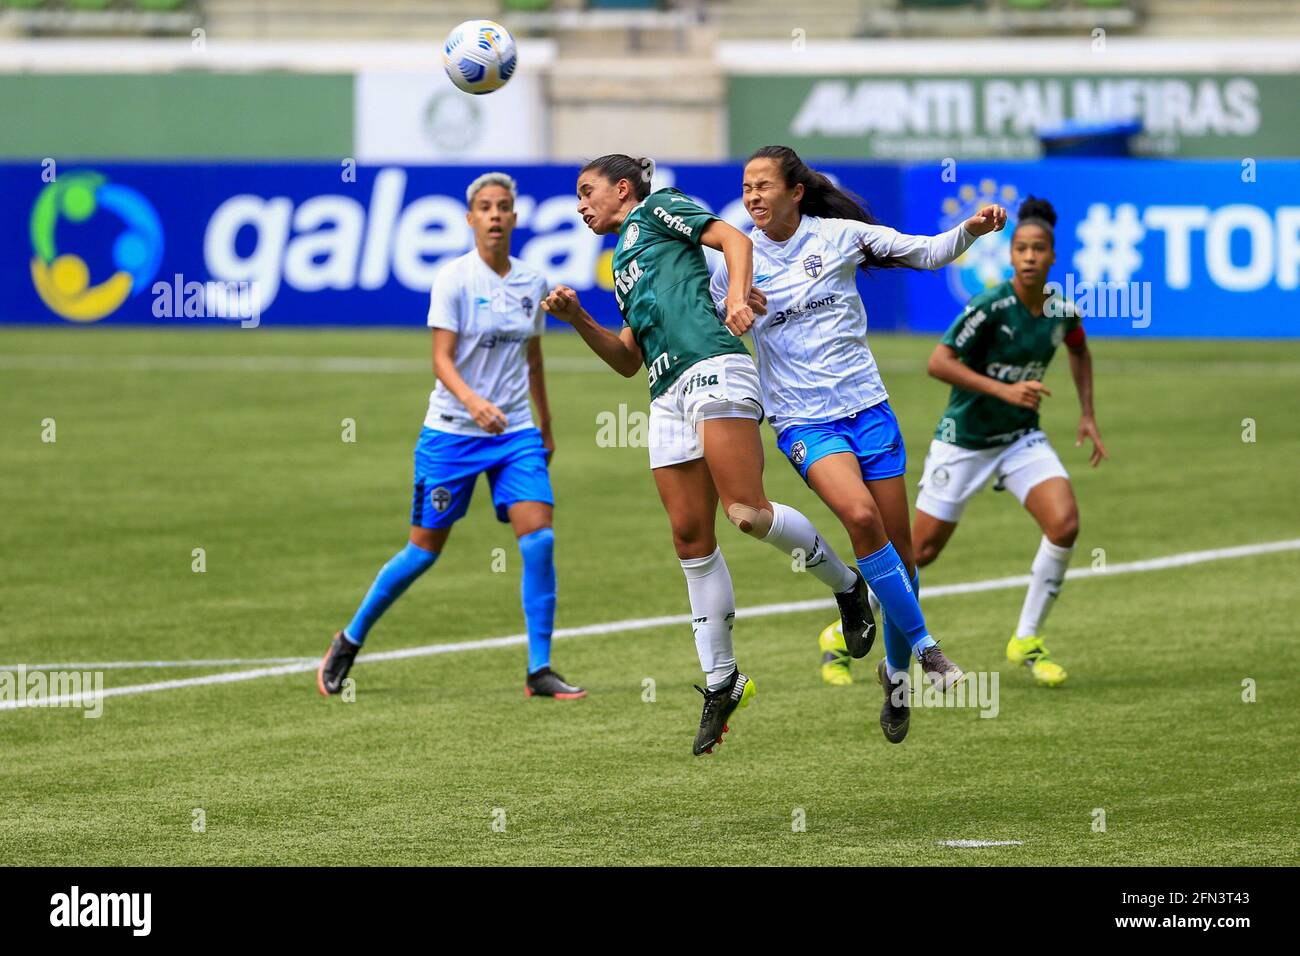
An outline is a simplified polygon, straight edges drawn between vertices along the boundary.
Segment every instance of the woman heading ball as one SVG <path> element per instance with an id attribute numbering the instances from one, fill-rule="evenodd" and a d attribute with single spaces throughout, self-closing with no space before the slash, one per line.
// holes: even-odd
<path id="1" fill-rule="evenodd" d="M 706 675 L 703 709 L 693 753 L 709 753 L 721 740 L 731 715 L 754 695 L 754 683 L 738 669 L 731 638 L 735 601 L 728 569 L 715 537 L 714 522 L 720 500 L 728 519 L 742 532 L 776 547 L 785 555 L 802 554 L 806 569 L 835 593 L 846 638 L 869 648 L 875 627 L 863 578 L 834 553 L 803 513 L 767 498 L 762 481 L 763 451 L 759 428 L 764 413 L 755 366 L 740 338 L 755 320 L 747 301 L 752 278 L 750 239 L 673 188 L 651 190 L 653 163 L 614 153 L 590 162 L 580 172 L 577 183 L 578 212 L 593 233 L 618 235 L 613 260 L 615 295 L 626 325 L 617 333 L 602 327 L 582 308 L 573 289 L 560 285 L 547 296 L 542 307 L 577 330 L 589 347 L 613 369 L 630 378 L 646 367 L 650 392 L 650 464 L 687 583 L 699 660 Z M 733 277 L 725 292 L 725 322 L 720 320 L 710 296 L 708 269 L 702 245 L 722 251 Z"/>
<path id="2" fill-rule="evenodd" d="M 907 669 L 913 655 L 934 686 L 946 691 L 963 677 L 962 671 L 942 653 L 928 629 L 919 605 L 909 526 L 903 438 L 867 340 L 867 314 L 856 287 L 856 271 L 895 267 L 937 269 L 954 260 L 981 235 L 1004 227 L 1006 211 L 991 205 L 940 236 L 910 236 L 876 223 L 859 199 L 807 165 L 787 146 L 768 146 L 755 151 L 743 169 L 743 200 L 753 222 L 755 285 L 751 302 L 761 314 L 751 329 L 759 362 L 763 401 L 781 448 L 804 480 L 839 518 L 852 540 L 858 567 L 885 613 L 885 657 L 877 671 L 886 694 L 879 721 L 887 741 L 901 743 L 909 727 Z M 729 262 L 715 272 L 711 285 L 716 300 L 735 281 Z M 868 650 L 845 637 L 850 656 L 861 659 Z"/>

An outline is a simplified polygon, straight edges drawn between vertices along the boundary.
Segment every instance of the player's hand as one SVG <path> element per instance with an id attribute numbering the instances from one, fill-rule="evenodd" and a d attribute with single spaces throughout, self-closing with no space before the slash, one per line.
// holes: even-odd
<path id="1" fill-rule="evenodd" d="M 767 296 L 762 290 L 756 287 L 751 287 L 748 297 L 747 304 L 755 315 L 766 315 Z"/>
<path id="2" fill-rule="evenodd" d="M 975 236 L 982 236 L 994 231 L 1000 231 L 1005 227 L 1007 220 L 1007 211 L 1003 206 L 994 204 L 981 208 L 977 213 L 966 220 L 964 224 L 965 230 Z"/>
<path id="3" fill-rule="evenodd" d="M 747 302 L 728 299 L 726 303 L 727 317 L 724 324 L 734 336 L 739 337 L 749 330 L 754 321 L 754 311 Z"/>
<path id="4" fill-rule="evenodd" d="M 581 310 L 581 305 L 576 292 L 570 287 L 563 285 L 559 285 L 542 301 L 542 308 L 560 320 L 570 324 L 578 318 Z"/>
<path id="5" fill-rule="evenodd" d="M 474 394 L 466 403 L 466 407 L 475 422 L 486 431 L 492 434 L 499 434 L 503 433 L 508 424 L 507 418 L 495 404 Z"/>
<path id="6" fill-rule="evenodd" d="M 546 453 L 548 465 L 551 461 L 555 451 L 555 442 L 551 426 L 549 422 L 541 425 L 540 429 L 542 434 L 543 445 Z"/>
<path id="7" fill-rule="evenodd" d="M 1023 381 L 1007 385 L 1003 393 L 1003 400 L 1014 406 L 1033 410 L 1037 410 L 1040 406 L 1042 396 L 1049 396 L 1053 393 L 1039 381 Z"/>
<path id="8" fill-rule="evenodd" d="M 1075 443 L 1076 447 L 1082 447 L 1085 438 L 1091 440 L 1093 447 L 1090 456 L 1090 466 L 1096 468 L 1102 460 L 1109 457 L 1101 440 L 1098 428 L 1094 418 L 1090 416 L 1085 416 L 1080 419 Z"/>

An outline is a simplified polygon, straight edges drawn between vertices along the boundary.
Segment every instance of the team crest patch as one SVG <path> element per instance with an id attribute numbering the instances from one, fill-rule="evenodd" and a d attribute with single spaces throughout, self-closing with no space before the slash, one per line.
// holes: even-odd
<path id="1" fill-rule="evenodd" d="M 797 441 L 791 446 L 790 457 L 792 462 L 796 465 L 802 465 L 806 457 L 806 444 L 802 441 Z"/>
<path id="2" fill-rule="evenodd" d="M 430 502 L 433 508 L 440 513 L 445 511 L 450 505 L 452 497 L 449 491 L 444 486 L 440 486 L 433 489 L 430 493 Z"/>
<path id="3" fill-rule="evenodd" d="M 823 263 L 820 255 L 810 255 L 804 259 L 802 264 L 807 274 L 812 278 L 817 278 L 820 274 L 823 268 Z"/>
<path id="4" fill-rule="evenodd" d="M 639 237 L 639 225 L 636 223 L 632 223 L 625 234 L 622 245 L 624 251 L 630 249 L 637 241 Z"/>
<path id="5" fill-rule="evenodd" d="M 1060 346 L 1064 339 L 1065 335 L 1064 323 L 1058 323 L 1053 326 L 1051 337 L 1051 341 L 1054 348 Z"/>
<path id="6" fill-rule="evenodd" d="M 931 480 L 934 486 L 938 488 L 942 488 L 947 486 L 950 480 L 950 475 L 948 471 L 945 467 L 940 466 L 935 469 L 931 476 Z"/>
<path id="7" fill-rule="evenodd" d="M 521 299 L 521 305 L 525 315 L 532 317 L 531 316 L 534 311 L 534 302 L 530 297 L 526 296 Z"/>

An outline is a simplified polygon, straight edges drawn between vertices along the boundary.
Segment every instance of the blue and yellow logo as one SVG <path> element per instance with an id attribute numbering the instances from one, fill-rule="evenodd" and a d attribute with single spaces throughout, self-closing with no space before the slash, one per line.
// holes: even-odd
<path id="1" fill-rule="evenodd" d="M 950 264 L 946 270 L 949 288 L 954 297 L 962 303 L 1010 278 L 1013 272 L 1010 262 L 1010 242 L 1015 226 L 1014 208 L 1008 212 L 1008 223 L 1003 231 L 986 235 Z M 943 199 L 941 226 L 944 230 L 951 229 L 987 204 L 997 203 L 1012 207 L 1020 195 L 1015 185 L 1003 184 L 985 177 L 977 186 L 968 184 L 961 186 L 957 195 Z"/>
<path id="2" fill-rule="evenodd" d="M 94 322 L 116 311 L 127 298 L 142 291 L 157 272 L 163 255 L 163 230 L 157 211 L 141 194 L 131 188 L 110 183 L 104 175 L 91 172 L 73 173 L 44 187 L 33 206 L 29 227 L 34 255 L 31 261 L 32 282 L 39 296 L 52 311 L 66 319 L 81 322 Z M 56 236 L 60 219 L 79 225 L 90 221 L 101 208 L 114 213 L 127 227 L 113 240 L 111 252 L 114 272 L 101 282 L 92 285 L 90 267 L 80 255 L 58 251 Z"/>

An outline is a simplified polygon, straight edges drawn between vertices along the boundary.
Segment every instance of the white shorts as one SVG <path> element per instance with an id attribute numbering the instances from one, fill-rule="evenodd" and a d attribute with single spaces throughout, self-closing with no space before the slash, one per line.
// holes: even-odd
<path id="1" fill-rule="evenodd" d="M 1068 473 L 1042 430 L 1034 430 L 1008 446 L 978 450 L 967 449 L 954 444 L 933 440 L 924 465 L 916 508 L 944 522 L 958 522 L 969 499 L 983 487 L 991 476 L 998 475 L 995 490 L 1009 489 L 1022 505 L 1031 489 L 1044 481 L 1055 477 L 1068 478 Z"/>
<path id="2" fill-rule="evenodd" d="M 756 366 L 748 354 L 729 353 L 703 360 L 687 368 L 665 392 L 651 402 L 648 434 L 650 467 L 654 469 L 703 458 L 703 448 L 698 433 L 699 422 L 719 418 L 747 418 L 761 422 L 764 416 Z"/>

